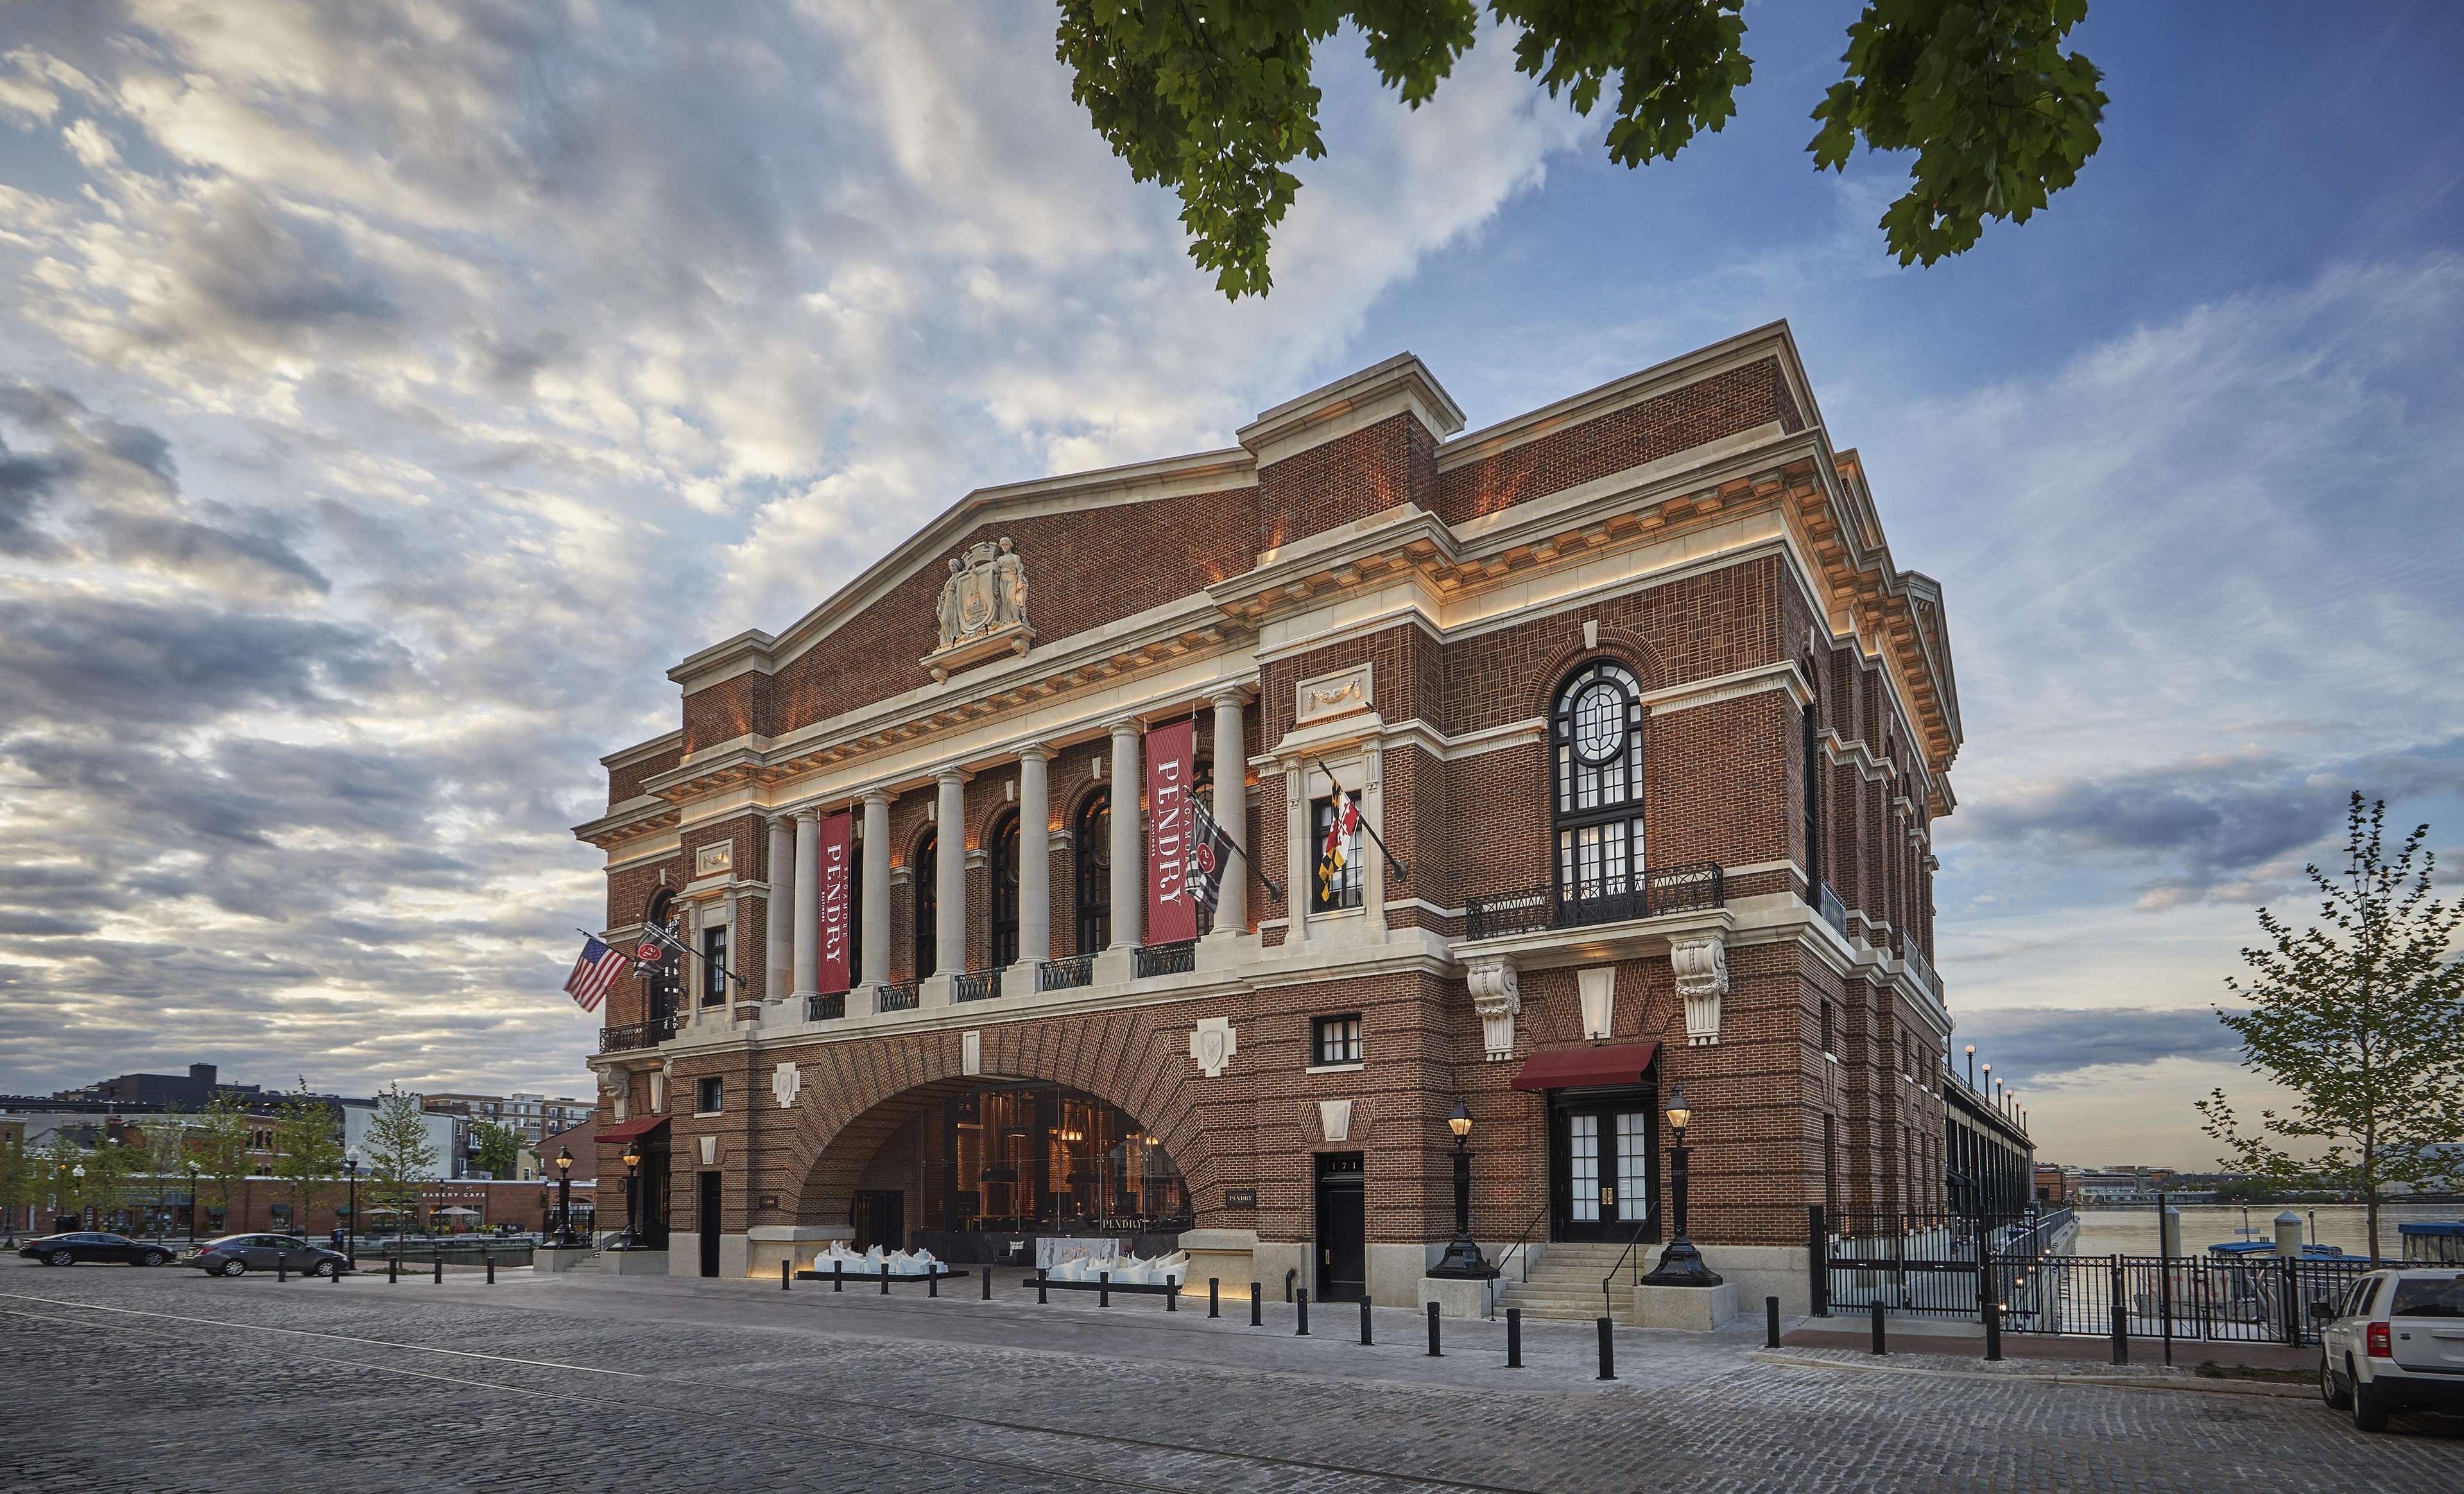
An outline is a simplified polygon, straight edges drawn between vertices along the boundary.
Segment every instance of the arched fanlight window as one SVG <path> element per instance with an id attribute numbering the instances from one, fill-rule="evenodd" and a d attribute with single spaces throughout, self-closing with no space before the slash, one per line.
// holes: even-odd
<path id="1" fill-rule="evenodd" d="M 1562 903 L 1576 904 L 1628 896 L 1639 889 L 1644 864 L 1642 708 L 1639 681 L 1633 673 L 1615 661 L 1598 660 L 1575 672 L 1558 690 L 1551 709 L 1552 818 L 1556 848 L 1556 891 Z"/>
<path id="2" fill-rule="evenodd" d="M 990 963 L 994 968 L 1006 967 L 1019 959 L 1020 925 L 1020 826 L 1016 811 L 1004 811 L 994 824 L 988 842 Z"/>
<path id="3" fill-rule="evenodd" d="M 683 1004 L 681 957 L 672 947 L 665 948 L 658 962 L 641 966 L 649 984 L 649 1015 L 651 1020 L 660 1021 L 674 1017 Z M 646 926 L 665 928 L 674 920 L 673 891 L 663 888 L 654 894 L 646 908 L 644 919 Z"/>
<path id="4" fill-rule="evenodd" d="M 1111 904 L 1111 815 L 1108 791 L 1098 790 L 1082 802 L 1074 827 L 1076 953 L 1089 954 L 1101 950 L 1109 943 Z"/>
<path id="5" fill-rule="evenodd" d="M 935 832 L 929 830 L 921 836 L 910 860 L 910 878 L 913 890 L 914 976 L 918 981 L 937 972 L 936 928 L 937 925 L 937 862 Z"/>

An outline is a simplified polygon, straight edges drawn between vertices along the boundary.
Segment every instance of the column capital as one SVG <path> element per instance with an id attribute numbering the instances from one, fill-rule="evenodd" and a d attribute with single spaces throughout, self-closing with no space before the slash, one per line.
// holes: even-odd
<path id="1" fill-rule="evenodd" d="M 1234 685 L 1216 690 L 1208 697 L 1210 705 L 1218 710 L 1229 708 L 1236 709 L 1244 707 L 1256 695 L 1254 687 L 1243 685 Z"/>
<path id="2" fill-rule="evenodd" d="M 893 801 L 893 796 L 887 788 L 879 786 L 870 786 L 862 791 L 858 797 L 860 802 L 868 806 L 877 804 L 886 807 Z"/>
<path id="3" fill-rule="evenodd" d="M 1142 731 L 1142 725 L 1135 717 L 1116 718 L 1105 724 L 1106 730 L 1115 739 L 1139 736 Z"/>
<path id="4" fill-rule="evenodd" d="M 793 811 L 790 817 L 797 822 L 818 822 L 821 813 L 818 806 L 803 806 Z"/>
<path id="5" fill-rule="evenodd" d="M 938 785 L 962 784 L 971 781 L 974 773 L 957 763 L 948 763 L 933 769 L 933 776 Z"/>
<path id="6" fill-rule="evenodd" d="M 1054 756 L 1053 748 L 1043 742 L 1035 741 L 1017 745 L 1010 749 L 1013 755 L 1021 761 L 1031 759 L 1047 762 Z"/>

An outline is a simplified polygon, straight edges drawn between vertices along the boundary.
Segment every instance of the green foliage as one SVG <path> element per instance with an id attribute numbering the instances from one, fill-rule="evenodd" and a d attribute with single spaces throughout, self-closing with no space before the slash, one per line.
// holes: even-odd
<path id="1" fill-rule="evenodd" d="M 1192 257 L 1230 299 L 1270 289 L 1269 242 L 1301 186 L 1289 165 L 1324 155 L 1312 73 L 1316 47 L 1347 23 L 1356 29 L 1381 79 L 1414 108 L 1426 101 L 1478 35 L 1474 0 L 1062 0 L 1056 53 L 1073 71 L 1072 96 L 1137 181 L 1169 184 L 1179 195 Z M 2059 44 L 2085 13 L 2085 0 L 1873 0 L 1850 30 L 1844 76 L 1813 113 L 1822 127 L 1810 145 L 1817 167 L 1843 168 L 1859 139 L 1871 149 L 1916 151 L 1911 187 L 1880 221 L 1900 262 L 1932 261 L 1974 244 L 1988 217 L 2024 221 L 2096 151 L 2104 98 L 2096 66 Z M 1629 167 L 1673 156 L 1705 129 L 1718 131 L 1735 113 L 1735 92 L 1751 78 L 1742 0 L 1486 0 L 1491 16 L 1517 29 L 1516 67 L 1587 116 L 1615 83 L 1605 140 L 1611 159 Z"/>
<path id="2" fill-rule="evenodd" d="M 65 1214 L 80 1212 L 86 1202 L 81 1181 L 74 1177 L 74 1170 L 83 1164 L 83 1154 L 63 1131 L 55 1130 L 47 1147 L 36 1153 L 35 1170 L 40 1193 L 52 1206 L 55 1213 Z M 44 1219 L 42 1226 L 47 1230 L 49 1221 Z"/>
<path id="3" fill-rule="evenodd" d="M 472 1125 L 470 1134 L 477 1145 L 477 1166 L 496 1179 L 514 1179 L 518 1174 L 520 1153 L 525 1143 L 521 1132 L 493 1122 L 479 1121 Z"/>
<path id="4" fill-rule="evenodd" d="M 231 1091 L 216 1092 L 186 1137 L 188 1147 L 188 1160 L 212 1184 L 217 1204 L 227 1221 L 237 1218 L 234 1204 L 251 1171 L 251 1118 L 242 1101 Z"/>
<path id="5" fill-rule="evenodd" d="M 435 1177 L 439 1159 L 419 1099 L 393 1084 L 377 1097 L 376 1110 L 366 1132 L 369 1194 L 374 1207 L 395 1211 L 390 1217 L 399 1226 L 407 1226 L 416 1208 L 423 1185 Z"/>
<path id="6" fill-rule="evenodd" d="M 36 1156 L 28 1146 L 21 1126 L 0 1129 L 0 1210 L 15 1211 L 39 1205 L 44 1192 Z M 15 1214 L 10 1213 L 8 1221 L 13 1226 Z"/>
<path id="7" fill-rule="evenodd" d="M 303 1232 L 309 1209 L 339 1175 L 342 1161 L 342 1140 L 337 1114 L 328 1102 L 309 1094 L 302 1076 L 293 1092 L 287 1093 L 275 1107 L 274 1133 L 275 1153 L 268 1171 L 288 1189 L 292 1210 L 292 1228 Z"/>
<path id="8" fill-rule="evenodd" d="M 2464 912 L 2432 898 L 2434 856 L 2422 848 L 2429 826 L 2416 828 L 2390 861 L 2383 844 L 2385 804 L 2367 804 L 2357 792 L 2349 804 L 2345 867 L 2337 875 L 2305 869 L 2322 896 L 2318 924 L 2298 932 L 2262 907 L 2257 916 L 2271 947 L 2241 951 L 2255 977 L 2227 982 L 2250 1009 L 2219 1015 L 2243 1040 L 2244 1065 L 2293 1093 L 2290 1113 L 2262 1109 L 2256 1130 L 2245 1133 L 2221 1088 L 2197 1104 L 2209 1133 L 2228 1148 L 2227 1164 L 2282 1184 L 2350 1189 L 2365 1202 L 2370 1250 L 2379 1253 L 2379 1202 L 2390 1184 L 2421 1187 L 2453 1183 L 2458 1160 L 2443 1145 L 2464 1135 L 2464 961 L 2450 954 Z"/>

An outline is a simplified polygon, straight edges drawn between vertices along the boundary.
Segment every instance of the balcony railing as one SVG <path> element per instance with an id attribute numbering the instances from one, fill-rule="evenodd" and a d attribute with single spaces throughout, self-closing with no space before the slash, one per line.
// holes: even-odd
<path id="1" fill-rule="evenodd" d="M 806 1021 L 837 1020 L 846 1017 L 847 992 L 829 992 L 807 997 Z"/>
<path id="2" fill-rule="evenodd" d="M 995 998 L 1001 995 L 1003 969 L 997 967 L 987 970 L 964 973 L 957 976 L 954 983 L 953 997 L 955 1003 Z"/>
<path id="3" fill-rule="evenodd" d="M 911 980 L 905 982 L 886 983 L 875 988 L 877 1012 L 887 1012 L 913 1010 L 919 1005 L 918 981 Z"/>
<path id="4" fill-rule="evenodd" d="M 1196 942 L 1192 940 L 1166 944 L 1138 947 L 1135 951 L 1134 974 L 1137 978 L 1193 972 L 1196 965 Z"/>
<path id="5" fill-rule="evenodd" d="M 1043 962 L 1038 968 L 1037 988 L 1039 992 L 1087 987 L 1091 984 L 1095 958 L 1091 953 Z"/>
<path id="6" fill-rule="evenodd" d="M 1466 900 L 1465 939 L 1478 940 L 1720 907 L 1724 900 L 1722 866 L 1707 861 L 1648 870 L 1638 885 L 1582 897 L 1563 897 L 1553 885 Z"/>
<path id="7" fill-rule="evenodd" d="M 622 1052 L 654 1047 L 672 1037 L 677 1029 L 677 1018 L 671 1015 L 642 1022 L 610 1026 L 603 1029 L 600 1043 L 601 1053 Z"/>
<path id="8" fill-rule="evenodd" d="M 1845 938 L 1847 933 L 1845 903 L 1827 881 L 1816 881 L 1816 904 L 1819 915 Z"/>
<path id="9" fill-rule="evenodd" d="M 1913 975 L 1939 1002 L 1943 996 L 1943 990 L 1940 978 L 1912 937 L 1903 935 L 1902 955 Z"/>

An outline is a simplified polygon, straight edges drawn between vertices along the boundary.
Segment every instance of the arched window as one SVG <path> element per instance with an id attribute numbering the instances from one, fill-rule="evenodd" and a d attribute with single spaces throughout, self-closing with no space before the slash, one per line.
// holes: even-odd
<path id="1" fill-rule="evenodd" d="M 641 966 L 649 984 L 649 1018 L 655 1022 L 674 1018 L 683 1003 L 681 957 L 672 947 L 667 947 L 656 963 Z M 644 920 L 646 925 L 666 928 L 675 919 L 672 890 L 661 889 L 653 895 L 646 909 Z"/>
<path id="2" fill-rule="evenodd" d="M 1111 904 L 1111 816 L 1108 792 L 1099 789 L 1081 804 L 1074 828 L 1075 867 L 1076 953 L 1089 954 L 1100 950 L 1109 943 Z"/>
<path id="3" fill-rule="evenodd" d="M 1644 858 L 1642 713 L 1639 681 L 1630 670 L 1613 661 L 1601 660 L 1584 666 L 1559 687 L 1551 714 L 1557 894 L 1562 903 L 1579 905 L 1630 897 L 1640 888 Z M 1599 917 L 1623 916 L 1604 907 Z"/>
<path id="4" fill-rule="evenodd" d="M 910 860 L 913 913 L 914 978 L 920 980 L 937 972 L 936 928 L 937 921 L 937 862 L 935 832 L 929 830 L 921 836 Z"/>
<path id="5" fill-rule="evenodd" d="M 1005 810 L 995 822 L 988 842 L 990 964 L 997 969 L 1016 962 L 1020 954 L 1020 827 L 1017 813 Z"/>

